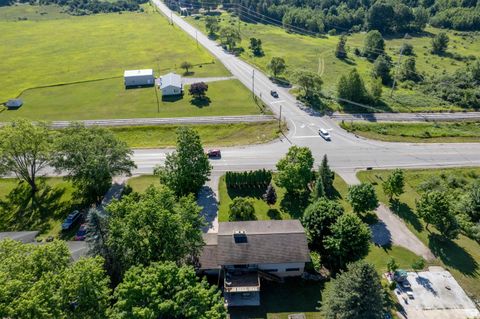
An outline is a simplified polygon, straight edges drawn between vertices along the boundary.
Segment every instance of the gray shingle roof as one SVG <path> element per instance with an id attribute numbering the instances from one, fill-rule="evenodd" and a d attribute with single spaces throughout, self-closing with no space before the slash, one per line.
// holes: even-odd
<path id="1" fill-rule="evenodd" d="M 182 86 L 182 80 L 180 75 L 173 73 L 169 73 L 161 77 L 161 80 L 160 89 L 163 89 L 167 87 L 172 86 L 181 88 Z"/>
<path id="2" fill-rule="evenodd" d="M 219 231 L 217 235 L 217 243 L 211 238 L 209 238 L 199 259 L 201 265 L 201 269 L 213 269 L 223 265 L 246 264 L 292 263 L 293 262 L 306 262 L 310 261 L 306 235 L 304 229 L 298 220 L 290 220 L 286 221 L 261 221 L 233 222 L 219 223 Z M 247 243 L 235 243 L 233 237 L 234 231 L 245 231 L 247 238 Z M 208 234 L 209 237 L 213 235 Z"/>

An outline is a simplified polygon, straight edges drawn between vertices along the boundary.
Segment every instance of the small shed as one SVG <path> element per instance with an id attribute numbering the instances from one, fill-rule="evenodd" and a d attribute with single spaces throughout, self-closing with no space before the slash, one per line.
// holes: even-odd
<path id="1" fill-rule="evenodd" d="M 16 109 L 20 108 L 23 104 L 23 101 L 20 99 L 9 99 L 5 104 L 5 106 L 9 109 Z"/>
<path id="2" fill-rule="evenodd" d="M 126 70 L 124 73 L 124 79 L 125 87 L 151 86 L 153 86 L 155 82 L 154 73 L 153 74 L 153 69 L 143 69 L 141 70 Z"/>
<path id="3" fill-rule="evenodd" d="M 173 73 L 168 73 L 160 78 L 160 89 L 162 92 L 162 96 L 168 96 L 181 95 L 182 93 L 182 79 L 180 75 Z"/>

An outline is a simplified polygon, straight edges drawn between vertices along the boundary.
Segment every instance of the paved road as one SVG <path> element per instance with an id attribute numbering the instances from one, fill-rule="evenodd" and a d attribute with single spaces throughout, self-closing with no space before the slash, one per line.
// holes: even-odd
<path id="1" fill-rule="evenodd" d="M 270 115 L 242 115 L 240 116 L 212 116 L 194 117 L 172 118 L 143 118 L 121 119 L 90 120 L 76 121 L 82 123 L 87 126 L 104 126 L 108 127 L 129 126 L 145 126 L 162 125 L 173 124 L 177 125 L 186 124 L 219 124 L 242 123 L 250 123 L 263 122 L 275 120 L 275 117 Z M 71 123 L 71 121 L 53 121 L 50 125 L 54 128 L 63 128 L 68 127 Z M 1 127 L 7 123 L 0 123 Z"/>
<path id="2" fill-rule="evenodd" d="M 480 120 L 480 112 L 463 112 L 445 113 L 447 112 L 439 113 L 369 113 L 347 114 L 335 112 L 331 116 L 332 119 L 339 121 L 358 121 L 381 122 L 423 122 L 446 121 L 473 121 Z"/>
<path id="3" fill-rule="evenodd" d="M 243 170 L 262 168 L 273 168 L 280 157 L 284 155 L 291 145 L 308 146 L 312 151 L 318 164 L 325 153 L 329 156 L 331 166 L 339 172 L 344 171 L 349 172 L 367 167 L 381 168 L 406 167 L 480 166 L 480 144 L 428 144 L 394 143 L 375 141 L 359 138 L 343 130 L 337 125 L 335 120 L 320 115 L 308 109 L 304 109 L 298 105 L 296 100 L 287 90 L 272 83 L 266 75 L 245 62 L 223 50 L 220 46 L 189 24 L 182 18 L 173 13 L 174 27 L 179 27 L 193 38 L 197 37 L 199 43 L 205 47 L 218 59 L 223 63 L 230 72 L 248 88 L 253 89 L 256 95 L 262 98 L 265 103 L 269 105 L 274 113 L 279 117 L 281 111 L 282 118 L 288 123 L 290 130 L 286 137 L 277 142 L 264 145 L 256 145 L 222 149 L 222 159 L 212 161 L 214 171 Z M 168 150 L 155 150 L 136 150 L 134 158 L 138 166 L 138 173 L 151 173 L 152 168 L 163 161 L 165 154 Z M 332 142 L 325 142 L 317 133 L 320 127 L 330 130 Z M 171 17 L 171 10 L 158 0 L 152 0 L 167 17 Z M 270 90 L 275 90 L 280 93 L 278 100 L 270 96 Z"/>

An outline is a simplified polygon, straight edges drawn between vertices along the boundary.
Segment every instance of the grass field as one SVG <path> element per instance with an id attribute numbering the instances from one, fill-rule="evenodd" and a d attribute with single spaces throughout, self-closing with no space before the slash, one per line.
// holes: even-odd
<path id="1" fill-rule="evenodd" d="M 265 143 L 275 139 L 279 136 L 278 123 L 271 120 L 271 122 L 233 124 L 187 125 L 198 132 L 204 146 L 209 147 L 231 146 L 238 145 L 247 145 L 259 143 Z M 110 128 L 118 138 L 124 141 L 132 148 L 145 148 L 174 147 L 176 143 L 176 129 L 180 126 L 170 125 L 164 125 L 160 126 Z"/>
<path id="2" fill-rule="evenodd" d="M 127 184 L 131 187 L 133 191 L 138 192 L 142 192 L 146 190 L 150 185 L 159 186 L 160 182 L 158 177 L 153 175 L 142 175 L 140 176 L 133 177 L 129 179 L 128 178 Z"/>
<path id="3" fill-rule="evenodd" d="M 219 221 L 228 221 L 229 215 L 229 206 L 235 197 L 250 197 L 253 201 L 256 214 L 258 220 L 283 219 L 298 219 L 303 215 L 303 211 L 309 203 L 307 198 L 301 198 L 297 196 L 292 196 L 286 195 L 285 189 L 276 185 L 272 178 L 272 184 L 276 188 L 277 200 L 276 204 L 270 207 L 265 202 L 262 197 L 265 192 L 265 189 L 240 189 L 242 190 L 227 188 L 225 181 L 225 176 L 221 176 L 219 183 Z M 339 175 L 335 175 L 334 186 L 337 192 L 337 198 L 347 211 L 351 209 L 346 200 L 348 186 Z"/>
<path id="4" fill-rule="evenodd" d="M 253 100 L 247 89 L 237 80 L 228 80 L 209 83 L 207 95 L 211 102 L 207 105 L 195 105 L 188 93 L 188 86 L 184 87 L 185 93 L 183 97 L 177 100 L 162 101 L 161 94 L 157 103 L 156 87 L 130 89 L 126 90 L 123 85 L 123 78 L 113 79 L 46 88 L 27 90 L 21 96 L 25 104 L 17 110 L 5 110 L 0 113 L 0 121 L 6 121 L 21 117 L 33 120 L 74 120 L 130 118 L 165 117 L 193 117 L 198 116 L 258 114 L 262 111 Z"/>
<path id="5" fill-rule="evenodd" d="M 278 27 L 270 25 L 241 22 L 240 27 L 242 39 L 241 45 L 245 50 L 241 57 L 263 70 L 268 71 L 266 67 L 273 56 L 283 57 L 286 61 L 287 67 L 287 79 L 291 72 L 300 69 L 305 69 L 319 73 L 322 77 L 324 82 L 323 89 L 327 95 L 334 95 L 339 76 L 354 67 L 361 73 L 368 86 L 372 64 L 362 58 L 355 56 L 353 52 L 355 48 L 362 49 L 365 33 L 356 33 L 348 36 L 347 43 L 348 60 L 344 61 L 338 59 L 333 55 L 340 36 L 327 36 L 320 38 L 289 33 Z M 444 72 L 451 72 L 460 67 L 465 65 L 465 62 L 458 61 L 448 55 L 444 57 L 434 56 L 429 53 L 430 45 L 430 38 L 441 30 L 433 28 L 427 28 L 425 35 L 419 36 L 413 35 L 411 39 L 393 38 L 386 39 L 386 52 L 397 62 L 399 48 L 403 42 L 407 41 L 414 46 L 417 64 L 417 69 L 420 73 L 433 74 L 440 74 Z M 391 98 L 387 87 L 384 87 L 383 99 L 386 105 L 378 105 L 374 107 L 384 110 L 391 110 L 407 112 L 425 110 L 459 110 L 459 108 L 420 92 L 402 88 L 397 90 Z M 450 38 L 449 52 L 467 56 L 472 55 L 477 56 L 480 49 L 480 36 L 474 32 L 462 37 L 451 31 L 447 31 Z M 262 40 L 262 46 L 265 53 L 264 57 L 254 57 L 248 48 L 251 36 Z M 225 13 L 220 16 L 222 25 L 230 24 L 237 25 L 237 20 Z M 190 22 L 205 30 L 203 19 L 197 20 L 188 17 Z M 339 108 L 339 105 L 332 105 L 333 108 Z"/>
<path id="6" fill-rule="evenodd" d="M 448 178 L 448 176 L 454 176 L 464 181 L 469 182 L 479 178 L 480 174 L 480 168 L 458 168 L 454 169 L 416 170 L 405 170 L 405 193 L 401 195 L 399 199 L 400 203 L 397 207 L 392 207 L 393 211 L 404 220 L 408 228 L 423 242 L 427 245 L 438 258 L 440 263 L 453 274 L 455 278 L 470 296 L 480 302 L 480 244 L 462 235 L 455 240 L 451 241 L 444 241 L 438 240 L 438 237 L 430 235 L 425 229 L 423 221 L 415 214 L 415 201 L 419 198 L 418 187 L 422 182 L 433 176 Z M 382 190 L 381 183 L 390 172 L 382 170 L 375 170 L 358 172 L 358 176 L 361 181 L 370 182 L 375 186 L 379 200 L 388 205 L 388 200 Z"/>
<path id="7" fill-rule="evenodd" d="M 50 186 L 57 197 L 51 198 L 52 202 L 43 202 L 50 208 L 48 211 L 48 215 L 41 217 L 40 220 L 31 222 L 32 226 L 22 223 L 16 219 L 8 230 L 12 231 L 29 230 L 39 230 L 41 237 L 51 236 L 66 238 L 65 235 L 61 233 L 61 224 L 68 213 L 70 213 L 75 205 L 75 199 L 73 196 L 74 189 L 72 184 L 60 178 L 45 178 L 46 185 Z M 7 199 L 7 195 L 17 186 L 18 180 L 14 178 L 9 178 L 7 179 L 0 179 L 0 200 L 4 201 Z M 72 235 L 75 233 L 70 231 L 68 235 Z"/>
<path id="8" fill-rule="evenodd" d="M 0 49 L 0 67 L 3 75 L 0 90 L 0 102 L 17 96 L 24 90 L 35 87 L 122 76 L 125 69 L 153 68 L 157 74 L 172 71 L 183 72 L 179 68 L 180 63 L 186 60 L 197 66 L 192 69 L 194 76 L 222 76 L 229 75 L 228 71 L 219 63 L 202 47 L 197 47 L 193 39 L 176 27 L 169 25 L 168 20 L 155 11 L 149 3 L 143 6 L 145 12 L 129 12 L 83 16 L 70 16 L 62 13 L 60 8 L 53 6 L 38 7 L 25 5 L 0 8 L 0 34 L 2 34 L 2 45 Z M 18 21 L 18 16 L 27 17 L 27 21 Z M 83 98 L 78 96 L 72 102 Z M 100 94 L 96 92 L 89 95 Z"/>
<path id="9" fill-rule="evenodd" d="M 339 125 L 346 130 L 367 138 L 393 142 L 420 142 L 424 143 L 467 142 L 480 142 L 480 122 L 449 122 L 427 123 L 366 123 L 360 122 L 352 123 L 344 122 Z"/>

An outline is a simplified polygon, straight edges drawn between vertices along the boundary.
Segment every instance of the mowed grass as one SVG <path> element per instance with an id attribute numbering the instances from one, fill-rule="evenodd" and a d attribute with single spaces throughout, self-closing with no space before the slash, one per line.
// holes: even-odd
<path id="1" fill-rule="evenodd" d="M 355 33 L 347 37 L 347 45 L 348 59 L 344 61 L 336 58 L 334 52 L 339 39 L 339 35 L 333 36 L 313 37 L 287 32 L 280 27 L 258 23 L 248 23 L 243 20 L 240 24 L 242 40 L 240 45 L 246 50 L 240 56 L 268 73 L 267 65 L 274 55 L 285 59 L 287 66 L 286 78 L 291 78 L 292 71 L 304 69 L 319 73 L 324 81 L 323 90 L 326 95 L 335 95 L 339 77 L 353 68 L 357 68 L 368 87 L 371 80 L 371 72 L 373 64 L 362 58 L 354 55 L 354 48 L 362 49 L 366 33 Z M 386 50 L 395 63 L 398 59 L 400 47 L 405 40 L 414 46 L 418 72 L 430 75 L 454 71 L 460 67 L 465 66 L 466 62 L 456 61 L 450 54 L 443 57 L 436 56 L 429 53 L 431 37 L 440 32 L 440 29 L 427 28 L 426 33 L 422 35 L 411 35 L 412 39 L 392 38 L 386 38 Z M 379 110 L 388 111 L 392 110 L 406 112 L 426 110 L 460 110 L 460 108 L 446 103 L 441 100 L 418 91 L 399 87 L 390 98 L 389 87 L 384 87 L 383 98 L 385 104 L 372 106 Z M 450 47 L 448 52 L 458 54 L 462 56 L 477 56 L 480 49 L 480 36 L 475 33 L 468 33 L 464 36 L 447 30 L 450 40 Z M 260 38 L 265 55 L 261 57 L 254 57 L 248 48 L 250 37 Z M 225 13 L 220 16 L 222 25 L 231 24 L 237 27 L 237 19 Z M 205 31 L 204 18 L 197 20 L 188 17 L 188 21 Z M 335 109 L 342 109 L 340 105 L 334 104 L 330 106 Z"/>
<path id="2" fill-rule="evenodd" d="M 453 176 L 463 179 L 468 182 L 478 179 L 480 175 L 480 168 L 452 168 L 450 169 L 433 169 L 429 170 L 425 169 L 405 170 L 405 193 L 399 197 L 400 204 L 396 207 L 392 207 L 392 211 L 404 220 L 408 228 L 423 242 L 429 247 L 439 260 L 438 262 L 451 272 L 459 283 L 470 296 L 477 300 L 480 300 L 480 244 L 462 235 L 455 240 L 451 241 L 448 240 L 444 241 L 438 240 L 438 237 L 432 236 L 426 231 L 424 222 L 416 214 L 415 202 L 420 196 L 417 190 L 419 185 L 424 181 L 433 176 Z M 381 185 L 382 181 L 391 173 L 387 170 L 359 171 L 358 176 L 361 181 L 374 184 L 379 200 L 388 205 L 388 200 L 383 191 Z"/>
<path id="3" fill-rule="evenodd" d="M 148 187 L 152 185 L 154 186 L 158 186 L 160 185 L 160 181 L 158 177 L 153 175 L 142 175 L 140 176 L 132 177 L 127 180 L 127 184 L 131 187 L 134 192 L 138 192 L 140 193 L 145 191 Z"/>
<path id="4" fill-rule="evenodd" d="M 47 203 L 49 207 L 53 208 L 43 219 L 33 222 L 36 226 L 33 228 L 27 225 L 14 222 L 12 226 L 8 229 L 5 229 L 2 225 L 1 229 L 10 231 L 39 230 L 42 237 L 51 236 L 58 237 L 65 237 L 61 230 L 61 225 L 67 214 L 69 214 L 75 205 L 75 199 L 73 196 L 74 189 L 73 184 L 59 177 L 50 177 L 45 179 L 46 185 L 50 186 L 54 192 L 58 192 L 61 195 L 56 203 L 51 202 Z M 4 201 L 7 200 L 7 196 L 18 184 L 19 180 L 15 178 L 4 178 L 0 180 L 0 200 Z M 74 233 L 69 232 L 73 235 Z"/>
<path id="5" fill-rule="evenodd" d="M 186 126 L 198 132 L 204 146 L 209 147 L 213 147 L 243 145 L 247 145 L 267 142 L 277 138 L 279 136 L 278 123 L 273 121 L 268 122 L 252 123 L 226 124 L 188 125 Z M 164 125 L 160 126 L 132 127 L 110 128 L 119 139 L 125 141 L 131 148 L 146 148 L 175 147 L 176 143 L 176 131 L 181 126 L 173 125 Z"/>
<path id="6" fill-rule="evenodd" d="M 0 115 L 0 121 L 7 121 L 17 118 L 52 121 L 59 120 L 115 119 L 161 117 L 183 117 L 258 114 L 262 111 L 253 100 L 247 89 L 237 80 L 228 80 L 208 83 L 208 90 L 207 95 L 211 102 L 207 105 L 196 105 L 192 102 L 192 98 L 188 93 L 189 86 L 184 86 L 185 94 L 181 99 L 163 101 L 160 93 L 156 87 L 124 89 L 123 78 L 112 79 L 37 89 L 27 90 L 21 96 L 25 104 L 17 110 L 4 110 Z"/>
<path id="7" fill-rule="evenodd" d="M 302 217 L 304 209 L 308 206 L 309 202 L 308 196 L 303 197 L 294 195 L 287 194 L 285 189 L 276 185 L 273 177 L 272 184 L 275 188 L 277 195 L 277 202 L 270 207 L 263 199 L 263 195 L 267 189 L 260 188 L 242 189 L 227 188 L 225 181 L 225 176 L 221 176 L 219 183 L 219 222 L 229 221 L 229 207 L 235 197 L 248 197 L 252 199 L 255 210 L 256 216 L 258 220 L 279 220 L 298 219 Z M 350 207 L 346 200 L 348 186 L 339 175 L 335 175 L 334 186 L 337 192 L 337 198 L 345 209 L 348 211 Z"/>
<path id="8" fill-rule="evenodd" d="M 0 67 L 3 75 L 0 90 L 0 101 L 16 97 L 25 89 L 49 85 L 122 76 L 125 69 L 153 68 L 157 74 L 172 71 L 182 72 L 178 66 L 184 61 L 189 61 L 196 66 L 192 69 L 194 76 L 222 76 L 229 75 L 228 71 L 209 54 L 204 48 L 196 46 L 195 41 L 177 27 L 170 25 L 165 17 L 156 12 L 150 4 L 143 5 L 145 12 L 129 12 L 80 16 L 65 16 L 59 19 L 59 7 L 31 7 L 27 9 L 23 6 L 0 7 L 0 33 L 2 37 L 2 44 L 0 48 Z M 16 10 L 20 12 L 17 16 L 30 12 L 30 18 L 25 21 L 12 21 L 7 17 L 14 16 Z M 102 93 L 116 95 L 115 91 Z M 89 94 L 98 96 L 99 92 L 93 92 Z M 75 97 L 74 102 L 85 97 Z"/>
<path id="9" fill-rule="evenodd" d="M 480 122 L 448 122 L 426 123 L 365 123 L 361 122 L 355 123 L 344 122 L 339 125 L 348 131 L 367 138 L 393 142 L 420 142 L 424 143 L 467 142 L 480 142 Z"/>

